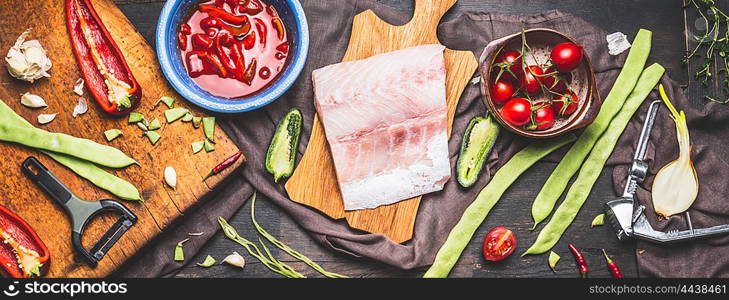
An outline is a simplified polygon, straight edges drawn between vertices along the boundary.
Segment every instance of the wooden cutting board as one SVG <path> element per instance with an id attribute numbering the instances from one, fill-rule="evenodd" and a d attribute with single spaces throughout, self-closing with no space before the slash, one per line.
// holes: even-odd
<path id="1" fill-rule="evenodd" d="M 177 99 L 177 106 L 187 107 L 197 116 L 204 116 L 204 112 L 185 101 L 168 85 L 157 62 L 155 52 L 111 0 L 93 0 L 92 4 L 121 50 L 142 88 L 143 98 L 138 110 L 150 120 L 157 116 L 164 126 L 158 132 L 163 136 L 154 147 L 144 138 L 140 137 L 141 131 L 135 126 L 127 124 L 126 118 L 110 118 L 99 108 L 86 89 L 84 95 L 89 104 L 88 112 L 75 118 L 71 114 L 78 98 L 72 91 L 75 81 L 81 77 L 66 28 L 63 0 L 43 1 L 5 0 L 0 2 L 0 52 L 3 57 L 19 35 L 28 27 L 34 27 L 28 39 L 38 39 L 44 47 L 53 63 L 50 72 L 52 76 L 31 84 L 11 78 L 4 66 L 0 68 L 0 98 L 18 113 L 35 125 L 46 130 L 65 133 L 116 147 L 139 162 L 141 166 L 131 166 L 121 170 L 111 170 L 114 174 L 131 182 L 139 189 L 146 202 L 122 202 L 138 216 L 138 222 L 118 242 L 96 268 L 91 268 L 75 258 L 70 235 L 71 226 L 68 218 L 58 205 L 21 173 L 20 164 L 28 156 L 35 156 L 80 197 L 89 200 L 113 198 L 110 194 L 92 185 L 41 153 L 27 147 L 1 142 L 0 177 L 0 203 L 24 218 L 37 232 L 52 254 L 49 277 L 102 277 L 112 272 L 196 203 L 242 163 L 243 159 L 220 175 L 212 177 L 203 183 L 201 178 L 219 162 L 236 152 L 237 148 L 221 129 L 216 128 L 216 151 L 192 155 L 190 143 L 205 139 L 202 129 L 194 130 L 191 124 L 179 121 L 164 125 L 164 105 L 153 111 L 149 110 L 159 97 L 169 95 Z M 87 227 L 83 242 L 89 249 L 117 219 L 117 215 L 109 214 L 101 217 Z M 19 95 L 28 92 L 42 96 L 50 106 L 45 111 L 23 107 L 19 101 Z M 178 177 L 177 190 L 170 189 L 162 180 L 165 166 L 174 166 Z M 101 134 L 109 128 L 120 128 L 125 135 L 109 143 Z M 46 125 L 39 125 L 36 119 L 39 113 L 58 113 L 57 119 Z"/>
<path id="2" fill-rule="evenodd" d="M 351 227 L 374 233 L 382 233 L 394 242 L 401 243 L 411 239 L 415 220 L 421 197 L 418 197 L 373 209 L 350 211 L 344 211 L 343 201 L 338 186 L 332 158 L 322 125 L 319 120 L 315 118 L 309 144 L 298 166 L 286 185 L 286 190 L 292 200 L 315 208 L 336 219 L 345 218 Z M 351 37 L 343 61 L 350 61 L 362 59 L 375 55 L 418 45 L 440 43 L 437 37 L 436 30 L 441 18 L 458 0 L 416 0 L 413 18 L 407 24 L 400 26 L 390 25 L 379 18 L 370 10 L 360 13 L 354 17 Z M 449 127 L 452 122 L 458 100 L 474 73 L 478 65 L 476 60 L 471 52 L 446 49 L 444 53 L 447 72 L 446 81 L 446 95 L 448 107 Z"/>

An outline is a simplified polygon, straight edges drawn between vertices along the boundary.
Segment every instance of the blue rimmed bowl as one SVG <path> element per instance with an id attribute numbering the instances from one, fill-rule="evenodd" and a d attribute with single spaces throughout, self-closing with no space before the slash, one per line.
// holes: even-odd
<path id="1" fill-rule="evenodd" d="M 307 57 L 309 44 L 309 34 L 307 20 L 299 0 L 264 0 L 264 2 L 273 6 L 277 11 L 284 24 L 290 44 L 287 61 L 278 77 L 261 90 L 253 94 L 237 98 L 226 98 L 213 95 L 199 87 L 186 72 L 177 41 L 177 33 L 181 24 L 201 1 L 179 0 L 168 0 L 165 5 L 158 20 L 156 42 L 156 48 L 159 62 L 163 72 L 167 79 L 176 91 L 186 99 L 203 108 L 217 112 L 234 113 L 249 111 L 265 106 L 278 98 L 291 87 L 302 71 Z"/>

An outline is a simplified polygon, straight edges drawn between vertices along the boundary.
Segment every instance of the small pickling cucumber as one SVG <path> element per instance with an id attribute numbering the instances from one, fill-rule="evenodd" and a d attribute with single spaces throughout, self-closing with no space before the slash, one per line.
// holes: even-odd
<path id="1" fill-rule="evenodd" d="M 303 117 L 298 109 L 292 109 L 286 115 L 278 124 L 274 135 L 267 152 L 265 164 L 266 170 L 274 176 L 274 181 L 277 182 L 281 179 L 288 177 L 293 173 L 296 155 L 296 150 L 298 145 Z"/>
<path id="2" fill-rule="evenodd" d="M 471 120 L 464 134 L 457 164 L 457 180 L 462 187 L 470 187 L 477 181 L 487 157 L 494 145 L 499 133 L 499 127 L 497 123 L 488 116 L 477 116 Z"/>

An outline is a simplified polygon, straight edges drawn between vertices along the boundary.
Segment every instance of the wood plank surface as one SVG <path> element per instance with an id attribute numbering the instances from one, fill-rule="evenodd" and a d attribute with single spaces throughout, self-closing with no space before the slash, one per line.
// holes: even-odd
<path id="1" fill-rule="evenodd" d="M 114 197 L 94 186 L 36 150 L 10 143 L 0 143 L 0 150 L 5 156 L 0 162 L 0 189 L 4 196 L 0 202 L 28 221 L 47 245 L 52 255 L 52 261 L 48 277 L 102 277 L 108 275 L 188 209 L 238 166 L 231 167 L 221 175 L 202 182 L 202 177 L 219 162 L 238 150 L 221 129 L 216 129 L 216 151 L 208 153 L 191 154 L 190 142 L 205 139 L 202 129 L 194 130 L 190 123 L 177 122 L 166 125 L 162 107 L 150 112 L 150 107 L 162 96 L 169 95 L 178 99 L 177 106 L 187 107 L 197 116 L 204 116 L 204 112 L 186 102 L 167 84 L 158 64 L 155 52 L 111 0 L 92 0 L 94 7 L 124 55 L 133 73 L 142 87 L 143 95 L 138 111 L 144 114 L 149 121 L 157 117 L 164 125 L 158 132 L 163 136 L 156 146 L 152 146 L 135 125 L 127 124 L 126 118 L 111 118 L 99 108 L 86 89 L 84 96 L 90 106 L 88 112 L 75 118 L 71 114 L 79 98 L 72 90 L 76 80 L 81 77 L 66 29 L 64 1 L 60 0 L 34 2 L 18 0 L 0 2 L 0 25 L 3 29 L 0 39 L 0 52 L 5 54 L 25 28 L 34 27 L 28 39 L 39 39 L 54 64 L 49 72 L 52 76 L 31 84 L 14 79 L 4 69 L 0 74 L 0 98 L 19 114 L 36 126 L 49 131 L 64 133 L 117 147 L 140 164 L 110 172 L 133 183 L 140 191 L 145 202 L 122 202 L 138 216 L 138 221 L 118 242 L 96 268 L 91 268 L 77 259 L 71 244 L 69 219 L 61 208 L 24 175 L 20 172 L 20 164 L 27 156 L 35 156 L 76 194 L 83 199 L 94 200 Z M 91 222 L 84 234 L 83 244 L 89 249 L 116 220 L 117 215 L 105 214 Z M 26 92 L 41 95 L 50 105 L 44 110 L 26 108 L 19 103 L 19 96 Z M 177 190 L 170 189 L 162 179 L 163 169 L 167 166 L 175 167 L 178 178 Z M 125 135 L 107 143 L 102 133 L 109 128 L 120 128 Z M 39 113 L 58 113 L 57 119 L 48 124 L 40 126 L 36 120 Z"/>
<path id="2" fill-rule="evenodd" d="M 534 14 L 553 9 L 558 9 L 585 19 L 611 32 L 620 31 L 632 37 L 639 28 L 648 28 L 654 32 L 654 46 L 649 60 L 659 62 L 667 69 L 668 75 L 678 82 L 687 83 L 688 69 L 679 64 L 685 47 L 684 19 L 680 0 L 560 0 L 459 0 L 441 21 L 447 22 L 467 11 L 477 11 L 516 14 Z M 541 186 L 554 167 L 553 163 L 538 163 L 514 183 L 491 213 L 488 221 L 481 225 L 449 277 L 576 277 L 576 266 L 566 249 L 556 249 L 563 258 L 554 274 L 547 266 L 545 257 L 537 256 L 522 258 L 514 256 L 498 264 L 485 262 L 481 257 L 481 237 L 494 225 L 507 225 L 520 237 L 532 236 L 529 206 L 526 199 L 533 199 L 539 190 L 533 186 Z M 403 270 L 371 260 L 359 259 L 330 251 L 313 239 L 282 210 L 259 194 L 256 210 L 256 218 L 269 232 L 290 246 L 319 263 L 327 270 L 359 277 L 420 277 L 426 268 Z M 618 243 L 607 226 L 587 230 L 594 215 L 607 199 L 614 197 L 610 168 L 603 171 L 582 210 L 565 234 L 579 246 L 583 245 L 590 264 L 592 278 L 611 277 L 602 261 L 600 249 L 604 248 L 619 265 L 626 277 L 637 277 L 635 243 Z M 186 278 L 253 278 L 278 276 L 246 254 L 219 231 L 210 241 L 176 276 Z M 114 0 L 149 43 L 153 44 L 157 18 L 165 0 Z M 232 251 L 238 251 L 246 257 L 247 265 L 241 270 L 223 265 L 203 268 L 194 265 L 210 255 L 220 260 Z M 242 236 L 252 240 L 257 238 L 258 234 L 250 221 L 250 202 L 229 220 Z M 318 273 L 274 247 L 269 247 L 273 255 L 310 277 L 321 277 Z M 393 9 L 408 13 L 413 13 L 413 2 L 408 0 L 375 0 Z M 688 88 L 692 99 L 701 97 L 695 90 L 698 86 L 692 81 Z M 457 40 L 459 36 L 438 36 L 445 45 Z M 529 246 L 529 242 L 518 245 L 517 253 Z M 336 1 L 332 1 L 332 9 L 337 9 Z M 323 0 L 300 0 L 304 3 Z M 688 19 L 692 25 L 696 19 Z"/>
<path id="3" fill-rule="evenodd" d="M 286 182 L 286 190 L 293 201 L 313 207 L 336 219 L 345 218 L 351 227 L 374 233 L 381 233 L 397 243 L 401 243 L 411 239 L 421 196 L 372 209 L 345 211 L 334 168 L 334 164 L 321 122 L 315 116 L 311 136 L 305 153 L 291 178 Z M 394 26 L 382 20 L 371 10 L 363 12 L 354 17 L 351 37 L 343 61 L 360 60 L 374 55 L 425 44 L 441 44 L 436 34 L 436 30 L 442 16 L 455 4 L 456 0 L 415 0 L 415 11 L 411 20 L 406 25 Z M 444 53 L 446 69 L 446 98 L 448 109 L 448 132 L 450 137 L 450 129 L 457 104 L 464 88 L 471 78 L 478 65 L 475 58 L 471 52 L 446 49 Z"/>

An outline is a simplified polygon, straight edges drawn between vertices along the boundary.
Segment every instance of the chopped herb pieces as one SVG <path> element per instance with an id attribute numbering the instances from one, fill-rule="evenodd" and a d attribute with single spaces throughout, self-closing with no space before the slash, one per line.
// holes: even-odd
<path id="1" fill-rule="evenodd" d="M 215 121 L 215 117 L 203 117 L 202 120 L 203 130 L 207 139 L 211 142 L 215 142 L 214 139 Z"/>
<path id="2" fill-rule="evenodd" d="M 187 238 L 177 243 L 177 244 L 174 251 L 174 261 L 184 261 L 184 253 L 183 244 L 189 240 L 189 238 Z"/>
<path id="3" fill-rule="evenodd" d="M 210 152 L 215 150 L 215 145 L 207 140 L 205 140 L 203 146 L 206 152 Z"/>
<path id="4" fill-rule="evenodd" d="M 149 140 L 152 145 L 156 145 L 157 141 L 158 142 L 161 137 L 162 136 L 155 131 L 146 131 L 145 134 Z"/>
<path id="5" fill-rule="evenodd" d="M 150 130 L 156 130 L 161 128 L 161 126 L 160 121 L 156 118 L 152 120 L 147 127 L 149 131 Z"/>
<path id="6" fill-rule="evenodd" d="M 203 141 L 196 141 L 198 142 L 194 142 L 191 144 L 192 150 L 192 152 L 195 154 L 201 151 L 203 148 L 205 142 Z"/>
<path id="7" fill-rule="evenodd" d="M 202 263 L 197 263 L 198 266 L 203 267 L 209 267 L 213 266 L 216 262 L 216 261 L 212 256 L 208 255 L 207 255 Z"/>
<path id="8" fill-rule="evenodd" d="M 181 118 L 186 114 L 190 111 L 189 110 L 185 108 L 179 107 L 176 108 L 169 109 L 164 112 L 164 113 L 167 123 L 171 123 Z"/>
<path id="9" fill-rule="evenodd" d="M 113 128 L 115 129 L 110 129 L 104 132 L 104 135 L 107 141 L 110 142 L 123 134 L 121 130 L 119 129 Z"/>
<path id="10" fill-rule="evenodd" d="M 144 115 L 138 112 L 132 112 L 129 114 L 128 123 L 131 124 L 136 123 L 141 121 L 144 119 Z"/>

